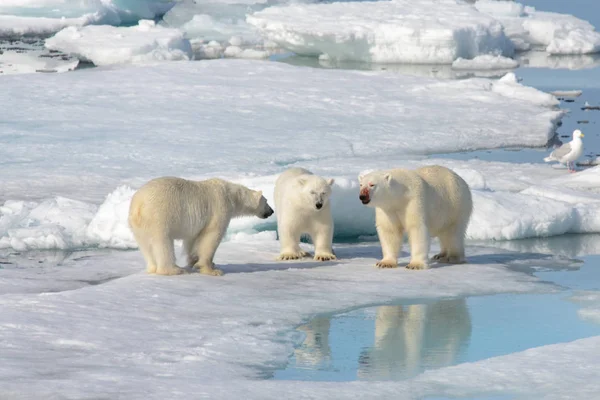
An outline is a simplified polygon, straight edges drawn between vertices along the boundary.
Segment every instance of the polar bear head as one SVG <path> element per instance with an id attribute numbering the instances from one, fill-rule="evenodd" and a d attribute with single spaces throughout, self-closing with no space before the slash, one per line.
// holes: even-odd
<path id="1" fill-rule="evenodd" d="M 275 212 L 270 206 L 267 201 L 265 197 L 263 196 L 262 191 L 254 191 L 254 200 L 256 201 L 256 205 L 254 209 L 254 215 L 262 219 L 265 219 L 271 216 Z"/>
<path id="2" fill-rule="evenodd" d="M 331 192 L 331 187 L 334 183 L 334 179 L 329 179 L 327 180 L 321 177 L 314 175 L 303 175 L 297 178 L 297 183 L 300 189 L 300 195 L 303 204 L 307 204 L 310 209 L 320 210 L 328 203 Z"/>
<path id="3" fill-rule="evenodd" d="M 235 216 L 255 216 L 264 219 L 269 218 L 274 212 L 263 195 L 261 191 L 256 191 L 241 185 L 238 185 L 238 190 L 235 196 L 234 204 L 236 204 L 237 212 L 235 212 Z"/>
<path id="4" fill-rule="evenodd" d="M 359 198 L 363 204 L 372 207 L 376 207 L 381 206 L 390 199 L 389 193 L 393 183 L 393 179 L 392 174 L 388 171 L 372 171 L 359 175 L 358 179 L 360 187 Z M 396 199 L 396 196 L 391 197 Z"/>

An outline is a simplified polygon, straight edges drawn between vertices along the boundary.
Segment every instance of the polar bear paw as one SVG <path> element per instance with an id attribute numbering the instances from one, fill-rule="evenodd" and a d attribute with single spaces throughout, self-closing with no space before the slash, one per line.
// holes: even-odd
<path id="1" fill-rule="evenodd" d="M 315 253 L 314 260 L 317 261 L 326 261 L 335 260 L 336 258 L 336 256 L 332 253 L 317 253 L 316 255 Z"/>
<path id="2" fill-rule="evenodd" d="M 211 276 L 221 276 L 223 275 L 223 271 L 219 269 L 214 268 L 209 266 L 201 266 L 200 268 L 199 266 L 199 271 L 202 275 L 203 274 Z"/>
<path id="3" fill-rule="evenodd" d="M 311 256 L 311 254 L 305 251 L 301 250 L 300 251 L 292 252 L 282 252 L 277 259 L 279 261 L 295 260 Z"/>
<path id="4" fill-rule="evenodd" d="M 439 253 L 433 257 L 433 261 L 434 260 L 441 263 L 454 264 L 462 264 L 466 262 L 463 257 L 455 255 L 449 255 L 446 253 Z"/>
<path id="5" fill-rule="evenodd" d="M 416 270 L 420 270 L 427 269 L 428 267 L 426 263 L 419 261 L 410 261 L 408 265 L 406 265 L 406 268 L 409 269 Z"/>
<path id="6" fill-rule="evenodd" d="M 383 259 L 381 260 L 375 264 L 377 268 L 382 268 L 380 269 L 389 268 L 397 268 L 398 266 L 397 262 L 392 260 L 387 260 Z"/>
<path id="7" fill-rule="evenodd" d="M 155 272 L 158 275 L 164 275 L 169 276 L 186 274 L 188 272 L 187 271 L 177 266 L 173 266 L 169 267 L 158 267 Z"/>

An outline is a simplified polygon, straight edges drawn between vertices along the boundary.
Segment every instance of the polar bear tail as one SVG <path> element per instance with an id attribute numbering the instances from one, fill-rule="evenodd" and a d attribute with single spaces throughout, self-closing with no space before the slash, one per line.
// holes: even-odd
<path id="1" fill-rule="evenodd" d="M 142 224 L 141 209 L 142 207 L 138 204 L 133 203 L 131 207 L 129 215 L 129 223 L 131 228 L 139 228 Z"/>

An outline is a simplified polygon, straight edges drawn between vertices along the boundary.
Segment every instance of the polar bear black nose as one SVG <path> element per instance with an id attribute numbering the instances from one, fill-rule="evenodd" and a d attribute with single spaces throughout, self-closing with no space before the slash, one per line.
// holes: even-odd
<path id="1" fill-rule="evenodd" d="M 274 210 L 269 206 L 267 206 L 268 209 L 266 211 L 263 215 L 263 219 L 264 217 L 265 219 L 271 216 L 274 212 Z"/>
<path id="2" fill-rule="evenodd" d="M 368 199 L 368 196 L 364 194 L 360 194 L 359 196 L 359 200 L 364 201 Z"/>
<path id="3" fill-rule="evenodd" d="M 315 205 L 317 209 L 321 209 L 323 205 L 323 203 L 319 203 L 321 202 L 315 204 Z"/>

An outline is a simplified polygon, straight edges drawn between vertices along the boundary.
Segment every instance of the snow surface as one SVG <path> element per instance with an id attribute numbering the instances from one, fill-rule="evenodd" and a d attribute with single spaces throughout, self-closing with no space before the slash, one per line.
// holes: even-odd
<path id="1" fill-rule="evenodd" d="M 588 22 L 567 14 L 563 14 L 539 11 L 532 7 L 528 7 L 516 2 L 511 1 L 479 0 L 473 5 L 481 12 L 499 20 L 503 24 L 506 33 L 513 42 L 516 48 L 520 50 L 527 50 L 534 46 L 543 46 L 547 53 L 558 55 L 573 54 L 584 54 L 600 52 L 600 33 L 596 32 L 594 26 Z"/>
<path id="2" fill-rule="evenodd" d="M 518 67 L 519 65 L 518 61 L 506 57 L 489 55 L 481 55 L 471 59 L 457 58 L 452 64 L 452 69 L 473 70 L 484 70 L 507 69 L 513 69 Z"/>
<path id="3" fill-rule="evenodd" d="M 217 60 L 197 63 L 185 63 L 33 77 L 15 76 L 3 77 L 3 95 L 14 105 L 5 111 L 6 123 L 0 137 L 8 145 L 0 148 L 0 158 L 4 160 L 3 180 L 0 184 L 0 247 L 20 250 L 95 247 L 132 248 L 136 246 L 126 225 L 128 205 L 134 189 L 155 176 L 174 175 L 198 180 L 218 175 L 264 191 L 270 201 L 276 176 L 289 166 L 299 165 L 335 179 L 334 204 L 337 237 L 354 237 L 374 234 L 373 211 L 362 206 L 357 199 L 357 174 L 366 168 L 416 167 L 424 163 L 407 161 L 430 153 L 511 146 L 541 146 L 553 135 L 555 122 L 562 116 L 554 96 L 518 84 L 513 73 L 499 81 L 476 79 L 448 82 L 371 72 L 317 70 L 261 61 Z M 580 224 L 573 205 L 566 204 L 557 211 L 552 208 L 525 227 L 495 224 L 496 214 L 476 213 L 468 235 L 473 238 L 511 239 L 528 236 L 561 234 L 570 231 L 596 232 L 598 228 L 593 220 Z M 456 169 L 480 194 L 474 196 L 483 208 L 504 201 L 534 208 L 541 195 L 527 197 L 509 193 L 489 197 L 485 191 L 495 187 L 493 181 L 506 172 L 507 164 L 483 164 L 475 168 L 470 162 L 438 161 Z M 274 217 L 267 221 L 249 218 L 237 220 L 231 225 L 230 235 L 274 229 Z M 533 185 L 542 176 L 564 174 L 564 170 L 531 168 L 535 173 L 521 190 Z M 573 215 L 560 226 L 544 224 L 558 212 Z M 594 214 L 595 204 L 587 204 L 577 212 Z M 511 176 L 509 189 L 519 186 L 517 177 Z M 497 174 L 486 177 L 485 168 L 497 168 Z M 44 91 L 35 90 L 43 79 Z"/>
<path id="4" fill-rule="evenodd" d="M 164 14 L 175 5 L 176 1 L 166 0 L 85 0 L 77 1 L 55 0 L 1 0 L 0 5 L 0 36 L 8 36 L 12 37 L 26 35 L 47 36 L 67 26 L 81 26 L 89 24 L 99 24 L 118 25 L 136 22 L 140 19 L 151 19 Z"/>
<path id="5" fill-rule="evenodd" d="M 80 59 L 92 62 L 98 66 L 126 63 L 140 63 L 156 61 L 188 60 L 192 59 L 192 48 L 189 40 L 185 39 L 182 32 L 176 29 L 171 29 L 156 25 L 154 21 L 148 20 L 140 20 L 137 26 L 128 27 L 94 26 L 76 27 L 72 26 L 64 29 L 45 41 L 46 48 L 77 56 Z"/>
<path id="6" fill-rule="evenodd" d="M 135 268 L 142 269 L 143 260 L 139 252 L 122 252 L 104 255 L 97 254 L 94 259 L 67 259 L 64 267 L 82 282 L 44 279 L 33 266 L 15 274 L 13 270 L 0 269 L 0 284 L 8 286 L 12 281 L 11 292 L 0 295 L 0 327 L 3 339 L 0 344 L 3 361 L 0 365 L 0 396 L 19 399 L 59 397 L 85 399 L 120 396 L 135 399 L 154 399 L 187 396 L 218 398 L 280 399 L 304 394 L 308 398 L 322 398 L 335 392 L 335 398 L 369 397 L 420 398 L 425 395 L 487 392 L 499 389 L 528 394 L 535 390 L 536 398 L 552 398 L 568 389 L 570 394 L 583 394 L 598 384 L 590 376 L 598 362 L 596 338 L 560 345 L 543 347 L 503 357 L 431 371 L 407 382 L 377 382 L 331 383 L 271 381 L 263 380 L 284 363 L 302 337 L 291 328 L 304 322 L 315 314 L 400 299 L 423 299 L 497 293 L 542 293 L 558 291 L 558 287 L 494 261 L 487 248 L 470 248 L 470 254 L 478 261 L 471 264 L 443 267 L 417 273 L 405 269 L 377 270 L 372 267 L 378 250 L 376 245 L 348 245 L 338 247 L 339 261 L 324 264 L 311 262 L 283 263 L 274 261 L 277 243 L 267 239 L 225 243 L 218 249 L 216 261 L 226 272 L 226 276 L 215 278 L 195 274 L 171 278 L 131 272 Z M 115 274 L 115 264 L 123 270 Z M 28 273 L 34 283 L 25 279 Z"/>
<path id="7" fill-rule="evenodd" d="M 79 60 L 69 57 L 62 57 L 61 55 L 44 53 L 38 50 L 21 52 L 5 50 L 0 56 L 0 70 L 3 75 L 42 72 L 66 72 L 74 70 L 79 64 Z"/>
<path id="8" fill-rule="evenodd" d="M 454 0 L 427 1 L 393 0 L 395 1 L 312 4 L 296 4 L 270 7 L 247 16 L 247 22 L 255 26 L 268 39 L 287 49 L 302 55 L 324 57 L 328 59 L 383 63 L 423 63 L 450 64 L 459 59 L 472 59 L 478 56 L 511 56 L 515 50 L 527 50 L 541 45 L 549 54 L 583 54 L 600 52 L 600 34 L 587 22 L 570 15 L 542 12 L 513 1 L 479 0 L 473 5 Z"/>
<path id="9" fill-rule="evenodd" d="M 471 6 L 451 0 L 425 0 L 417 2 L 405 0 L 374 2 L 351 2 L 320 4 L 295 4 L 277 7 L 271 7 L 248 16 L 247 21 L 259 29 L 265 37 L 283 47 L 301 55 L 314 56 L 325 56 L 332 59 L 384 63 L 427 63 L 448 64 L 460 57 L 469 59 L 482 54 L 512 56 L 514 48 L 509 39 L 505 36 L 502 25 L 496 20 L 481 13 Z"/>

